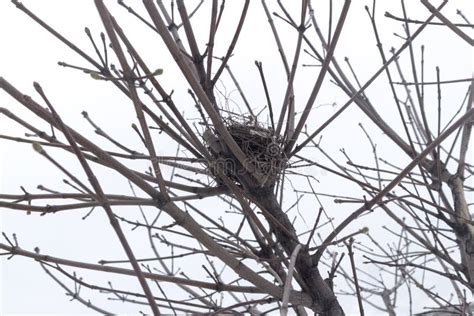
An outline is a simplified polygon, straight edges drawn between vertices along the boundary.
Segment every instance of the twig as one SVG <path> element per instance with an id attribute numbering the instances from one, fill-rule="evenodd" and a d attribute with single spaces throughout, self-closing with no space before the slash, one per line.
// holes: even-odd
<path id="1" fill-rule="evenodd" d="M 38 83 L 35 83 L 35 88 L 47 104 L 57 125 L 69 142 L 81 165 L 88 178 L 91 185 L 94 189 L 95 193 L 93 196 L 98 202 L 100 202 L 106 213 L 109 218 L 110 222 L 118 237 L 134 269 L 136 275 L 147 297 L 150 307 L 155 315 L 160 315 L 159 311 L 150 289 L 137 262 L 132 250 L 119 224 L 115 218 L 113 212 L 103 191 L 102 188 L 89 165 L 82 152 L 77 145 L 76 141 L 51 104 L 46 97 L 41 87 Z M 97 0 L 96 4 L 101 5 L 100 0 Z M 40 146 L 39 152 L 43 151 Z"/>
<path id="2" fill-rule="evenodd" d="M 438 9 L 437 9 L 428 2 L 428 0 L 421 0 L 422 4 L 426 6 L 429 11 L 433 14 L 455 33 L 469 44 L 469 45 L 474 46 L 474 40 L 465 33 L 463 32 L 455 25 L 443 15 L 440 13 Z"/>
<path id="3" fill-rule="evenodd" d="M 46 267 L 44 263 L 40 262 L 41 266 L 48 276 L 49 276 L 66 291 L 67 295 L 71 296 L 73 300 L 74 299 L 78 301 L 84 305 L 85 306 L 101 314 L 108 315 L 114 315 L 114 314 L 96 306 L 89 301 L 84 299 L 79 295 L 78 291 L 74 291 L 72 290 L 68 287 L 60 280 L 48 269 Z"/>
<path id="4" fill-rule="evenodd" d="M 289 264 L 288 269 L 288 273 L 285 281 L 284 290 L 282 301 L 282 306 L 280 311 L 280 315 L 282 316 L 286 316 L 288 312 L 288 306 L 289 296 L 291 289 L 291 284 L 294 272 L 297 257 L 299 252 L 302 247 L 302 245 L 301 244 L 297 244 L 293 251 L 291 255 Z"/>
<path id="5" fill-rule="evenodd" d="M 239 22 L 231 42 L 228 48 L 226 55 L 223 57 L 222 62 L 211 81 L 213 87 L 215 85 L 228 61 L 231 56 L 236 44 L 238 39 L 245 20 L 246 18 L 247 12 L 250 2 L 250 0 L 245 0 L 244 7 L 243 7 Z"/>
<path id="6" fill-rule="evenodd" d="M 351 2 L 351 0 L 345 0 L 333 37 L 328 49 L 327 54 L 324 60 L 319 74 L 310 96 L 304 109 L 300 119 L 295 129 L 294 133 L 285 148 L 285 153 L 288 155 L 296 141 L 303 128 L 310 113 L 317 96 L 324 80 L 326 74 L 327 74 L 330 63 L 335 52 L 336 46 L 348 13 Z"/>
<path id="7" fill-rule="evenodd" d="M 367 87 L 371 85 L 374 80 L 398 57 L 405 48 L 409 46 L 411 42 L 415 39 L 432 19 L 433 19 L 434 15 L 431 15 L 420 28 L 417 29 L 413 34 L 393 55 L 383 66 L 379 68 L 373 76 L 363 85 L 361 89 L 357 90 L 345 104 L 332 116 L 327 120 L 314 132 L 304 141 L 294 149 L 291 153 L 287 155 L 290 159 L 293 156 L 303 148 L 315 137 L 340 115 L 341 113 L 345 111 L 348 106 L 354 102 L 354 100 L 358 98 Z M 442 4 L 438 7 L 441 8 L 448 2 L 444 0 Z"/>
<path id="8" fill-rule="evenodd" d="M 353 212 L 328 236 L 323 244 L 329 243 L 330 241 L 334 239 L 341 230 L 351 223 L 364 212 L 370 209 L 377 204 L 380 203 L 382 198 L 388 193 L 415 167 L 440 143 L 445 140 L 448 136 L 469 120 L 474 113 L 474 109 L 470 109 L 467 113 L 460 118 L 447 129 L 440 136 L 435 139 L 401 171 L 399 175 L 396 177 L 381 191 L 363 206 Z M 320 247 L 313 257 L 313 262 L 317 263 L 323 254 L 325 247 Z"/>
<path id="9" fill-rule="evenodd" d="M 423 24 L 424 22 L 422 21 L 397 17 L 392 14 L 389 12 L 385 12 L 385 17 L 393 19 L 398 21 L 411 23 L 416 24 Z M 464 24 L 458 24 L 460 23 L 454 24 L 454 25 L 458 27 L 465 27 L 474 28 L 474 25 L 469 23 L 466 19 L 466 23 Z M 445 26 L 446 24 L 442 22 L 431 22 L 427 25 Z"/>
<path id="10" fill-rule="evenodd" d="M 346 244 L 347 247 L 350 260 L 352 272 L 353 274 L 354 282 L 356 290 L 358 302 L 360 315 L 363 316 L 365 315 L 363 307 L 361 292 L 356 269 L 354 258 L 353 247 L 352 247 L 354 240 L 352 236 Z"/>
<path id="11" fill-rule="evenodd" d="M 300 56 L 302 45 L 303 35 L 306 29 L 305 22 L 306 24 L 307 4 L 307 0 L 303 0 L 301 6 L 300 23 L 298 26 L 294 25 L 298 33 L 297 41 L 292 65 L 289 73 L 287 86 L 286 89 L 276 129 L 276 134 L 280 135 L 284 119 L 286 115 L 286 111 L 288 110 L 288 126 L 292 128 L 287 130 L 293 135 L 294 121 L 294 109 L 291 108 L 294 101 L 294 94 L 293 83 L 295 78 L 298 62 Z M 279 1 L 280 7 L 281 5 Z"/>
<path id="12" fill-rule="evenodd" d="M 462 136 L 461 140 L 460 149 L 459 160 L 458 164 L 457 173 L 461 178 L 464 178 L 464 175 L 466 163 L 466 159 L 471 136 L 471 132 L 473 124 L 471 120 L 470 124 L 468 121 L 463 127 Z M 472 108 L 474 100 L 474 80 L 471 81 L 468 103 L 467 104 L 466 111 L 470 111 Z"/>

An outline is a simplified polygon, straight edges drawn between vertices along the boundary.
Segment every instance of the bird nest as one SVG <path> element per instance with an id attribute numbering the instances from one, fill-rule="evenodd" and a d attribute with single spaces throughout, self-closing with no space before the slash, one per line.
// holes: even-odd
<path id="1" fill-rule="evenodd" d="M 273 186 L 286 165 L 286 161 L 285 156 L 282 152 L 283 144 L 281 137 L 276 136 L 274 130 L 263 126 L 253 120 L 249 120 L 230 118 L 226 118 L 224 122 L 230 134 L 245 155 L 248 163 L 253 164 L 257 177 L 261 179 L 260 185 L 267 186 Z M 210 173 L 220 181 L 217 168 L 237 184 L 246 185 L 251 185 L 253 176 L 249 174 L 238 160 L 234 156 L 224 143 L 220 141 L 215 130 L 211 128 L 204 132 L 204 139 L 215 160 L 210 165 Z"/>

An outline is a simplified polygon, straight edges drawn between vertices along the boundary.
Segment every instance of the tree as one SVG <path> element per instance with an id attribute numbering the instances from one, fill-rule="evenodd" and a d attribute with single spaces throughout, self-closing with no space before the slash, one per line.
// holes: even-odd
<path id="1" fill-rule="evenodd" d="M 0 247 L 9 258 L 21 256 L 33 259 L 73 298 L 98 313 L 115 313 L 106 305 L 89 301 L 87 297 L 99 292 L 111 299 L 127 302 L 148 313 L 209 313 L 238 312 L 295 314 L 342 315 L 346 312 L 382 311 L 389 314 L 415 312 L 428 305 L 467 314 L 474 276 L 474 229 L 467 196 L 473 190 L 466 182 L 473 172 L 468 153 L 474 111 L 472 77 L 459 70 L 455 78 L 441 79 L 441 69 L 425 65 L 425 49 L 416 41 L 436 28 L 445 32 L 466 52 L 474 42 L 467 32 L 473 27 L 461 11 L 451 18 L 443 9 L 446 1 L 436 7 L 426 0 L 420 0 L 427 18 L 419 21 L 409 17 L 403 0 L 400 15 L 387 12 L 382 20 L 375 2 L 365 9 L 380 59 L 370 65 L 373 70 L 360 76 L 346 56 L 346 66 L 339 63 L 338 49 L 350 27 L 351 2 L 318 4 L 303 0 L 300 4 L 203 1 L 192 5 L 181 0 L 166 5 L 160 1 L 143 0 L 143 7 L 131 7 L 122 0 L 118 4 L 145 26 L 139 35 L 145 37 L 152 53 L 135 44 L 127 29 L 102 0 L 94 0 L 103 30 L 99 38 L 88 28 L 84 29 L 93 49 L 83 50 L 17 0 L 13 4 L 82 58 L 77 64 L 61 61 L 58 65 L 74 70 L 108 92 L 111 85 L 129 100 L 117 105 L 100 100 L 108 118 L 116 118 L 126 103 L 135 117 L 131 129 L 121 121 L 122 139 L 113 135 L 87 111 L 81 113 L 97 135 L 90 135 L 67 122 L 66 108 L 55 102 L 55 91 L 65 88 L 34 82 L 36 97 L 27 96 L 6 78 L 0 78 L 0 88 L 35 117 L 18 115 L 15 110 L 0 108 L 3 119 L 17 123 L 27 132 L 26 137 L 2 135 L 5 140 L 31 144 L 40 157 L 63 176 L 65 185 L 61 190 L 41 184 L 34 193 L 24 185 L 21 194 L 1 193 L 0 208 L 53 219 L 78 210 L 90 210 L 75 218 L 87 221 L 107 219 L 127 259 L 113 260 L 103 259 L 97 264 L 44 252 L 43 247 L 26 250 L 11 227 Z M 256 61 L 252 75 L 232 66 L 239 53 L 253 54 L 266 43 L 272 43 L 270 61 L 280 59 L 279 64 Z M 402 25 L 398 48 L 385 51 L 379 23 Z M 81 275 L 89 271 L 98 271 L 109 281 L 110 273 L 135 277 L 141 287 L 129 284 L 120 286 Z M 336 94 L 329 108 L 317 102 L 327 92 Z M 459 68 L 457 58 L 442 56 L 437 61 Z M 245 31 L 246 21 L 256 14 L 260 23 Z M 371 97 L 373 87 L 383 88 L 382 99 Z M 238 51 L 239 43 L 253 41 L 253 47 Z M 178 86 L 169 88 L 167 78 L 176 78 Z M 33 156 L 30 163 L 37 163 L 39 156 Z M 85 294 L 78 289 L 87 288 L 91 292 Z M 353 116 L 363 123 L 354 124 Z"/>

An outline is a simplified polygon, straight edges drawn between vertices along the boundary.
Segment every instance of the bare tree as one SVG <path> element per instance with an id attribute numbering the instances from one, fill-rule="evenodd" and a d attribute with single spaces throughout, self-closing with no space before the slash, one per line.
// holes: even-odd
<path id="1" fill-rule="evenodd" d="M 104 212 L 127 258 L 118 260 L 103 259 L 96 264 L 21 247 L 14 227 L 8 227 L 0 247 L 9 259 L 15 256 L 31 257 L 73 299 L 102 314 L 115 314 L 109 306 L 88 300 L 95 293 L 133 305 L 147 313 L 262 313 L 334 315 L 369 310 L 395 315 L 400 310 L 419 313 L 424 306 L 460 314 L 468 314 L 474 281 L 474 225 L 469 208 L 473 187 L 465 183 L 474 170 L 468 154 L 474 114 L 472 76 L 442 79 L 440 68 L 425 70 L 425 49 L 417 39 L 436 28 L 449 31 L 466 51 L 473 48 L 472 25 L 460 9 L 456 15 L 444 12 L 445 0 L 436 7 L 426 0 L 420 0 L 427 18 L 419 20 L 409 16 L 403 0 L 400 5 L 402 15 L 386 12 L 382 18 L 374 0 L 365 10 L 373 32 L 368 34 L 378 50 L 381 60 L 373 62 L 374 73 L 360 76 L 347 57 L 339 63 L 338 44 L 345 33 L 352 8 L 350 0 L 322 4 L 306 0 L 296 3 L 202 1 L 194 3 L 143 0 L 143 6 L 119 1 L 116 10 L 125 10 L 144 27 L 142 35 L 161 45 L 155 56 L 169 54 L 176 65 L 157 66 L 146 59 L 127 29 L 102 0 L 94 0 L 103 29 L 100 36 L 85 28 L 91 49 L 83 49 L 21 3 L 13 0 L 15 6 L 82 58 L 78 65 L 62 61 L 58 65 L 78 71 L 88 80 L 114 87 L 129 100 L 136 118 L 131 128 L 124 126 L 134 143 L 116 137 L 84 110 L 83 117 L 98 136 L 74 128 L 64 117 L 65 108 L 55 103 L 55 86 L 34 82 L 35 96 L 30 97 L 0 76 L 0 88 L 36 117 L 26 118 L 1 106 L 2 120 L 14 121 L 28 133 L 24 136 L 1 134 L 3 140 L 31 144 L 37 153 L 65 176 L 62 190 L 40 185 L 34 193 L 24 185 L 22 194 L 0 193 L 0 208 L 51 217 L 78 210 L 87 210 L 80 218 L 90 220 L 91 213 Z M 265 61 L 255 61 L 254 72 L 245 79 L 231 65 L 240 43 L 248 15 L 259 14 L 259 29 L 264 27 L 274 55 L 280 59 L 279 72 L 285 74 L 276 86 Z M 332 140 L 346 134 L 343 116 L 354 108 L 364 114 L 363 123 L 356 124 L 359 154 Z M 135 276 L 140 288 L 117 286 L 81 276 L 86 270 L 101 272 L 108 279 L 115 275 Z M 385 49 L 379 28 L 387 22 L 399 25 L 399 48 Z M 335 102 L 330 111 L 316 102 L 326 88 L 337 92 L 344 102 Z M 371 87 L 383 81 L 385 103 L 390 103 L 391 113 L 380 110 L 384 106 L 371 98 Z M 129 184 L 128 193 L 108 182 L 108 174 Z M 182 84 L 170 90 L 164 76 L 169 70 Z M 465 90 L 464 98 L 449 96 L 451 84 Z M 257 89 L 264 106 L 246 95 L 249 88 Z M 297 75 L 310 71 L 311 82 L 302 86 Z M 149 256 L 136 247 L 147 243 Z M 116 105 L 107 112 L 111 118 L 120 108 Z M 444 56 L 455 68 L 456 56 Z M 341 303 L 345 296 L 355 307 Z M 310 172 L 324 173 L 324 180 Z M 256 47 L 265 39 L 254 38 Z M 323 182 L 333 184 L 325 191 Z M 391 146 L 391 155 L 383 150 Z"/>

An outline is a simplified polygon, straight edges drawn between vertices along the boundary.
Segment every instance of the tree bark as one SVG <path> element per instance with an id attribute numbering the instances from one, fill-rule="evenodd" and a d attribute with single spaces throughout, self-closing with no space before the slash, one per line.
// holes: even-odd
<path id="1" fill-rule="evenodd" d="M 295 268 L 304 283 L 302 286 L 314 300 L 314 308 L 316 315 L 327 316 L 342 316 L 344 313 L 333 291 L 322 277 L 316 264 L 313 264 L 311 257 L 307 248 L 303 247 L 299 252 L 296 263 Z M 268 212 L 264 214 L 278 242 L 289 257 L 294 249 L 300 242 L 293 226 L 285 212 L 283 212 L 274 193 L 273 187 L 253 188 L 250 193 L 253 199 L 258 206 Z M 279 224 L 275 223 L 276 220 Z"/>

